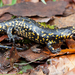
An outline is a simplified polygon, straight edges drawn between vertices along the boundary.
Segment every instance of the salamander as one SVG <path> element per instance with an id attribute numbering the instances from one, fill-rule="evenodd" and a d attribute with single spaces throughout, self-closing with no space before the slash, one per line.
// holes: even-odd
<path id="1" fill-rule="evenodd" d="M 10 20 L 0 23 L 0 33 L 4 33 L 3 32 L 7 34 L 10 41 L 12 39 L 15 43 L 15 37 L 16 39 L 18 35 L 19 36 L 30 39 L 31 40 L 37 42 L 35 43 L 46 44 L 47 48 L 53 53 L 57 53 L 61 51 L 58 47 L 56 50 L 51 46 L 54 44 L 62 42 L 66 40 L 67 39 L 74 39 L 75 41 L 75 27 L 70 26 L 68 27 L 57 29 L 52 29 L 46 28 L 38 23 L 39 22 L 36 22 L 33 20 L 27 17 L 20 17 Z"/>

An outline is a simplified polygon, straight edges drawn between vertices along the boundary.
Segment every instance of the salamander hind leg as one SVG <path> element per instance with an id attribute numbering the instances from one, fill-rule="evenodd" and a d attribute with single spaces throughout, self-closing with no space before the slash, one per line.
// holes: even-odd
<path id="1" fill-rule="evenodd" d="M 61 51 L 60 48 L 55 49 L 51 46 L 52 44 L 52 42 L 50 40 L 47 44 L 47 48 L 53 53 L 57 53 Z"/>

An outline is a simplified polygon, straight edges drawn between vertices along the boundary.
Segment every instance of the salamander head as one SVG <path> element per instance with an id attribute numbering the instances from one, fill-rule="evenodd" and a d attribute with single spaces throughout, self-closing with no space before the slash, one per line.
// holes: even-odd
<path id="1" fill-rule="evenodd" d="M 73 27 L 71 28 L 72 32 L 71 37 L 74 41 L 75 39 L 75 27 Z"/>

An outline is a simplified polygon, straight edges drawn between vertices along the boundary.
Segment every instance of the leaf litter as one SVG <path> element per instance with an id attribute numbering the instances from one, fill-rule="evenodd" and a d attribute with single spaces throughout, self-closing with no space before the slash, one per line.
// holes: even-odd
<path id="1" fill-rule="evenodd" d="M 14 68 L 16 69 L 14 70 L 18 69 L 17 73 L 19 71 L 20 73 L 19 69 L 21 69 L 21 71 L 23 70 L 19 67 L 23 67 L 24 65 L 29 64 L 29 66 L 33 65 L 29 63 L 31 63 L 36 64 L 38 65 L 36 65 L 36 69 L 34 66 L 31 67 L 35 69 L 28 71 L 27 75 L 34 75 L 32 74 L 41 75 L 39 74 L 44 75 L 49 75 L 47 74 L 52 75 L 57 74 L 57 75 L 61 74 L 62 75 L 67 75 L 69 71 L 69 73 L 74 72 L 73 69 L 74 71 L 74 65 L 75 67 L 74 63 L 75 53 L 74 55 L 75 51 L 75 42 L 72 40 L 66 40 L 66 43 L 68 48 L 64 49 L 61 49 L 61 52 L 57 54 L 54 54 L 50 53 L 50 51 L 45 47 L 40 48 L 41 52 L 39 53 L 40 52 L 36 52 L 37 49 L 35 48 L 35 52 L 34 53 L 31 47 L 35 46 L 36 44 L 31 43 L 33 44 L 31 45 L 28 44 L 29 49 L 25 51 L 19 52 L 16 50 L 14 52 L 13 46 L 12 49 L 6 52 L 6 56 L 5 54 L 0 54 L 0 69 L 2 69 L 1 71 L 2 73 L 4 68 L 4 71 L 6 67 L 7 67 L 11 68 L 7 70 L 7 68 L 5 74 L 6 72 L 9 73 L 7 72 L 11 73 L 11 71 L 10 70 Z M 34 19 L 36 19 L 36 18 L 37 17 L 32 17 L 30 16 L 33 16 L 38 15 L 38 16 L 43 18 L 48 17 L 49 19 L 48 18 L 46 22 L 49 22 L 50 19 L 50 24 L 52 25 L 56 25 L 59 29 L 59 27 L 61 28 L 65 26 L 72 25 L 70 26 L 74 26 L 74 16 L 75 14 L 73 13 L 72 13 L 68 15 L 70 16 L 66 15 L 68 17 L 61 17 L 63 16 L 59 17 L 54 15 L 62 15 L 64 16 L 63 12 L 64 12 L 66 5 L 67 5 L 66 2 L 63 1 L 63 2 L 58 1 L 57 3 L 56 1 L 54 5 L 53 2 L 49 2 L 51 1 L 47 2 L 48 5 L 45 6 L 46 8 L 46 9 L 45 9 L 43 10 L 42 11 L 42 6 L 43 4 L 41 3 L 40 2 L 35 5 L 34 3 L 29 2 L 28 5 L 27 5 L 28 4 L 24 5 L 26 3 L 21 4 L 23 3 L 18 4 L 17 4 L 13 6 L 8 6 L 0 8 L 1 13 L 0 14 L 1 18 L 0 19 L 1 22 L 5 20 L 11 19 L 12 15 L 15 15 L 15 17 L 20 16 L 28 16 L 30 17 Z M 32 7 L 28 7 L 30 5 L 29 4 L 34 6 L 36 6 L 36 8 L 41 7 L 40 11 L 41 13 L 39 14 L 38 11 L 40 10 L 36 9 L 38 10 L 31 13 L 27 13 L 30 12 L 33 11 L 31 10 L 36 10 L 32 6 L 33 9 L 30 8 Z M 30 62 L 28 63 L 21 64 L 21 66 L 20 65 L 19 61 L 20 62 L 21 61 L 20 58 L 22 58 L 26 59 L 27 62 Z M 0 38 L 2 44 L 3 40 L 7 38 L 4 34 L 4 37 L 2 38 L 1 36 Z M 53 48 L 55 48 L 59 47 L 60 49 L 61 45 L 65 45 L 63 44 L 59 44 L 55 47 Z M 50 7 L 51 5 L 52 7 L 50 9 L 53 9 L 53 11 L 49 10 L 49 8 L 48 9 L 47 8 L 46 6 Z M 14 66 L 12 66 L 16 64 L 19 65 L 18 68 Z M 26 13 L 22 12 L 26 10 L 23 10 L 25 9 L 28 11 Z M 55 9 L 59 7 L 60 11 L 59 9 L 59 11 Z M 25 8 L 25 6 L 27 6 L 28 8 L 28 9 Z M 23 11 L 18 12 L 16 12 L 20 10 L 21 10 Z M 16 11 L 12 10 L 16 8 Z M 54 19 L 52 22 L 51 18 Z M 64 55 L 66 54 L 71 54 L 69 55 Z M 37 63 L 41 64 L 39 66 Z M 47 13 L 44 13 L 43 12 L 45 12 L 45 10 Z M 41 62 L 41 61 L 43 61 L 42 65 Z M 41 4 L 41 6 L 39 6 L 39 4 Z M 61 10 L 60 8 L 61 6 L 62 8 Z M 27 69 L 25 68 L 26 70 L 24 71 L 27 71 Z M 6 16 L 11 15 L 8 17 Z M 64 5 L 61 4 L 64 3 Z M 21 7 L 23 7 L 23 9 L 22 9 Z M 55 8 L 52 8 L 53 6 Z M 45 19 L 42 20 L 45 21 Z M 48 59 L 49 57 L 50 59 L 50 60 Z M 37 19 L 38 20 L 39 20 L 39 18 Z M 58 7 L 56 7 L 57 5 Z M 10 10 L 11 8 L 11 12 Z M 30 11 L 28 10 L 31 9 L 30 10 Z M 69 11 L 68 13 L 70 13 Z M 43 13 L 42 15 L 41 12 L 42 13 Z M 3 17 L 4 15 L 4 19 Z M 26 74 L 25 72 L 24 74 Z M 61 5 L 58 5 L 59 4 Z M 54 12 L 55 11 L 57 12 Z M 52 17 L 53 16 L 55 17 Z M 51 24 L 52 23 L 54 24 Z"/>

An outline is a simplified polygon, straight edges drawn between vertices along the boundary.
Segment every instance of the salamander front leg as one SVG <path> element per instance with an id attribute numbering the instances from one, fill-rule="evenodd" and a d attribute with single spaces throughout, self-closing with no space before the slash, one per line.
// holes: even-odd
<path id="1" fill-rule="evenodd" d="M 52 46 L 51 47 L 52 43 L 50 40 L 47 44 L 47 48 L 53 53 L 57 53 L 61 51 L 60 48 L 58 48 L 55 50 Z"/>
<path id="2" fill-rule="evenodd" d="M 15 43 L 15 39 L 21 39 L 16 35 L 12 35 L 12 32 L 14 28 L 13 27 L 10 27 L 7 29 L 7 33 L 9 41 L 13 40 L 13 47 Z"/>

